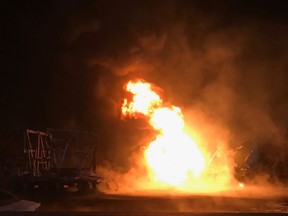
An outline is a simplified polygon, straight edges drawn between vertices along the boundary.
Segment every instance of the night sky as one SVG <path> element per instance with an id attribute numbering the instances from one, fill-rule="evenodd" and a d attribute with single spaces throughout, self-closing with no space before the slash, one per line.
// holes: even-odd
<path id="1" fill-rule="evenodd" d="M 117 160 L 123 156 L 123 145 L 121 140 L 125 139 L 129 149 L 135 148 L 135 141 L 144 133 L 135 131 L 131 134 L 131 128 L 143 123 L 124 122 L 120 120 L 120 108 L 123 95 L 122 86 L 128 79 L 141 77 L 162 87 L 175 104 L 185 107 L 196 107 L 204 111 L 208 118 L 228 128 L 232 135 L 232 140 L 238 139 L 242 141 L 254 137 L 276 142 L 286 149 L 288 110 L 288 7 L 286 1 L 233 1 L 225 0 L 203 1 L 78 1 L 71 0 L 56 1 L 1 1 L 1 85 L 0 130 L 31 128 L 37 129 L 54 128 L 74 128 L 91 131 L 98 133 L 103 143 L 104 157 Z M 110 148 L 114 153 L 107 153 Z"/>

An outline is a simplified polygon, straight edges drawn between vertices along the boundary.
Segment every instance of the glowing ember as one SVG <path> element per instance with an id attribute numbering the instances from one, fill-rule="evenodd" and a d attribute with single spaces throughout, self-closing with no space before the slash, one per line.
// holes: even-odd
<path id="1" fill-rule="evenodd" d="M 239 183 L 239 187 L 244 188 L 245 184 L 243 183 Z"/>
<path id="2" fill-rule="evenodd" d="M 205 165 L 204 158 L 196 143 L 184 130 L 185 124 L 183 119 L 183 115 L 180 108 L 175 106 L 168 107 L 163 105 L 161 98 L 153 89 L 152 84 L 138 80 L 136 81 L 129 81 L 125 88 L 126 91 L 132 93 L 132 100 L 124 99 L 122 106 L 122 117 L 137 118 L 143 116 L 147 117 L 150 125 L 157 133 L 156 139 L 149 144 L 145 151 L 145 160 L 150 173 L 152 176 L 155 183 L 166 184 L 176 186 L 180 186 L 194 179 L 199 178 L 204 169 Z"/>

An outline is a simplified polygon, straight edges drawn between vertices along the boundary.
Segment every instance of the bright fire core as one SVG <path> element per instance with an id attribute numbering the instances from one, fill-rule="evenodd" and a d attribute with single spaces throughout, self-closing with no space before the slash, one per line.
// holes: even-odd
<path id="1" fill-rule="evenodd" d="M 155 130 L 157 134 L 155 138 L 147 147 L 144 154 L 146 164 L 152 177 L 153 181 L 165 185 L 169 185 L 177 187 L 182 185 L 193 179 L 195 180 L 199 179 L 205 167 L 205 162 L 204 157 L 197 144 L 184 130 L 185 124 L 182 113 L 180 108 L 175 106 L 165 106 L 160 96 L 152 89 L 156 88 L 151 84 L 140 80 L 130 81 L 125 85 L 125 91 L 130 92 L 132 96 L 131 100 L 125 99 L 122 105 L 122 117 L 127 118 L 146 118 L 150 125 Z"/>

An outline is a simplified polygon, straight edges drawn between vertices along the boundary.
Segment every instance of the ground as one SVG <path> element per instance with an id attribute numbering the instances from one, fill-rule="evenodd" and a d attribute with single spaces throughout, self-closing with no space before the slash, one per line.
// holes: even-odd
<path id="1" fill-rule="evenodd" d="M 147 196 L 117 195 L 91 194 L 86 196 L 68 195 L 64 195 L 65 198 L 59 197 L 55 200 L 42 200 L 40 211 L 47 212 L 55 211 L 59 212 L 91 212 L 121 214 L 133 214 L 146 213 L 150 214 L 169 213 L 183 213 L 214 212 L 229 212 L 268 213 L 288 213 L 288 197 L 283 196 L 265 197 L 234 197 L 222 195 L 213 196 L 203 195 L 185 195 L 177 196 L 167 195 Z"/>

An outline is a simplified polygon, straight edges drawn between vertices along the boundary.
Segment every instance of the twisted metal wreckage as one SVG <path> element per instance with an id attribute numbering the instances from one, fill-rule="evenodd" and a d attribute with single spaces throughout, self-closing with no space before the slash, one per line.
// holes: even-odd
<path id="1" fill-rule="evenodd" d="M 48 129 L 44 131 L 25 129 L 21 135 L 24 140 L 22 155 L 19 162 L 15 162 L 14 171 L 9 174 L 14 184 L 14 189 L 21 192 L 42 191 L 48 191 L 52 192 L 65 190 L 77 192 L 80 194 L 86 194 L 93 191 L 97 191 L 98 183 L 106 183 L 109 190 L 113 184 L 112 190 L 118 190 L 119 186 L 113 179 L 108 180 L 96 175 L 96 149 L 98 142 L 98 138 L 96 134 L 84 131 L 72 129 Z M 234 160 L 235 164 L 235 171 L 234 175 L 239 182 L 247 182 L 260 171 L 262 171 L 265 164 L 263 157 L 265 151 L 260 149 L 256 141 L 250 141 L 242 145 L 235 149 L 236 152 Z M 285 173 L 282 169 L 277 173 L 281 173 L 281 179 L 287 179 L 287 176 L 282 177 Z M 211 161 L 213 161 L 218 148 L 211 158 Z M 277 171 L 282 163 L 277 163 Z"/>
<path id="2" fill-rule="evenodd" d="M 24 153 L 17 168 L 17 172 L 13 177 L 16 191 L 29 191 L 33 190 L 46 191 L 51 191 L 67 190 L 76 191 L 82 195 L 97 189 L 97 185 L 102 181 L 102 177 L 96 176 L 96 152 L 97 138 L 96 134 L 83 131 L 68 129 L 47 129 L 45 132 L 28 129 L 24 130 Z"/>

